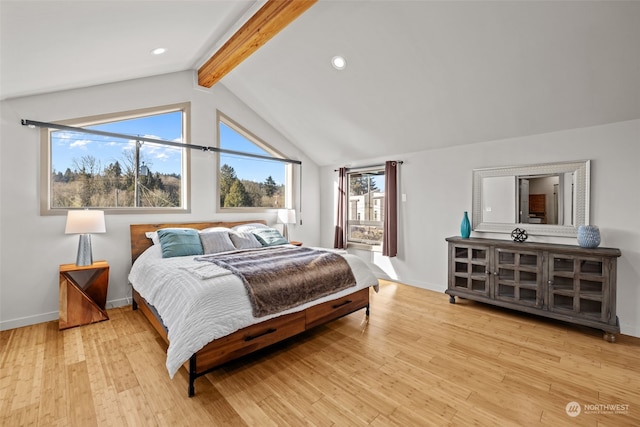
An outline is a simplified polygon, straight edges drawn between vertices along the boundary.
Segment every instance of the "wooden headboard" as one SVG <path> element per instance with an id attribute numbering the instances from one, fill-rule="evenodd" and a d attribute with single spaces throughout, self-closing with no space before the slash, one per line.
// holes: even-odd
<path id="1" fill-rule="evenodd" d="M 186 228 L 203 229 L 213 227 L 225 227 L 230 228 L 237 225 L 251 223 L 257 223 L 266 224 L 266 220 L 246 220 L 248 221 L 226 222 L 204 222 L 182 223 L 141 224 L 130 224 L 131 255 L 132 263 L 148 248 L 152 246 L 152 241 L 146 237 L 146 232 L 156 231 L 163 228 Z"/>

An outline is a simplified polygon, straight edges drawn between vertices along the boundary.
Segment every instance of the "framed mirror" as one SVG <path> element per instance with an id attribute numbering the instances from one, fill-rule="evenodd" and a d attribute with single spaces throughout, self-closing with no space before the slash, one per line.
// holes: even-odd
<path id="1" fill-rule="evenodd" d="M 511 233 L 514 228 L 524 228 L 529 235 L 542 235 L 572 237 L 576 237 L 578 226 L 589 223 L 590 160 L 480 169 L 473 170 L 473 196 L 472 227 L 474 231 L 485 232 Z"/>

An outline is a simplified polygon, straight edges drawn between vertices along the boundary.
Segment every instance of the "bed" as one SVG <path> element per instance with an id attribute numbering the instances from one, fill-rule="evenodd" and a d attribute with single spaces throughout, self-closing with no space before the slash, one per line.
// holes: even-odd
<path id="1" fill-rule="evenodd" d="M 301 333 L 310 329 L 362 309 L 369 315 L 369 295 L 371 286 L 377 290 L 377 280 L 362 260 L 343 251 L 322 250 L 322 257 L 336 257 L 350 268 L 354 284 L 332 291 L 326 290 L 323 295 L 294 306 L 284 305 L 279 312 L 257 312 L 253 294 L 248 290 L 246 280 L 221 260 L 248 257 L 261 258 L 271 254 L 281 258 L 295 251 L 308 251 L 304 256 L 313 256 L 315 249 L 298 247 L 287 244 L 264 248 L 243 248 L 234 251 L 163 258 L 164 246 L 158 245 L 157 234 L 171 229 L 199 230 L 203 233 L 225 229 L 259 226 L 266 227 L 265 221 L 258 221 L 137 224 L 130 225 L 132 268 L 128 278 L 132 286 L 133 309 L 141 312 L 167 344 L 167 368 L 171 378 L 181 366 L 188 370 L 188 396 L 195 395 L 195 380 L 223 364 Z M 330 282 L 341 278 L 332 274 Z"/>

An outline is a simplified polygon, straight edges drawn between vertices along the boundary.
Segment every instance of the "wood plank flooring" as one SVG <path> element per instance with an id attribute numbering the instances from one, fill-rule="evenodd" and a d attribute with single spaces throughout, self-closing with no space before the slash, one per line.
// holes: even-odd
<path id="1" fill-rule="evenodd" d="M 440 426 L 451 425 L 526 426 L 531 425 L 640 426 L 640 339 L 619 335 L 615 345 L 603 341 L 600 331 L 573 326 L 463 300 L 451 305 L 447 295 L 384 281 L 378 294 L 372 293 L 371 316 L 367 324 L 362 310 L 254 355 L 229 364 L 196 381 L 196 397 L 187 398 L 187 371 L 181 370 L 172 381 L 166 372 L 164 345 L 143 316 L 127 307 L 109 310 L 109 321 L 60 331 L 56 321 L 0 332 L 0 425 L 5 426 L 246 426 Z M 566 405 L 575 401 L 582 412 L 574 418 L 567 414 Z"/>

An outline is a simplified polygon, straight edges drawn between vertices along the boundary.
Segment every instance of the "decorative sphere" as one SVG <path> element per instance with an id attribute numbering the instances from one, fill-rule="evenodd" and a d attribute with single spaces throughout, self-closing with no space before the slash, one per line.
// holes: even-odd
<path id="1" fill-rule="evenodd" d="M 525 242 L 528 237 L 526 230 L 518 228 L 517 228 L 513 230 L 511 234 L 511 238 L 516 242 Z"/>

